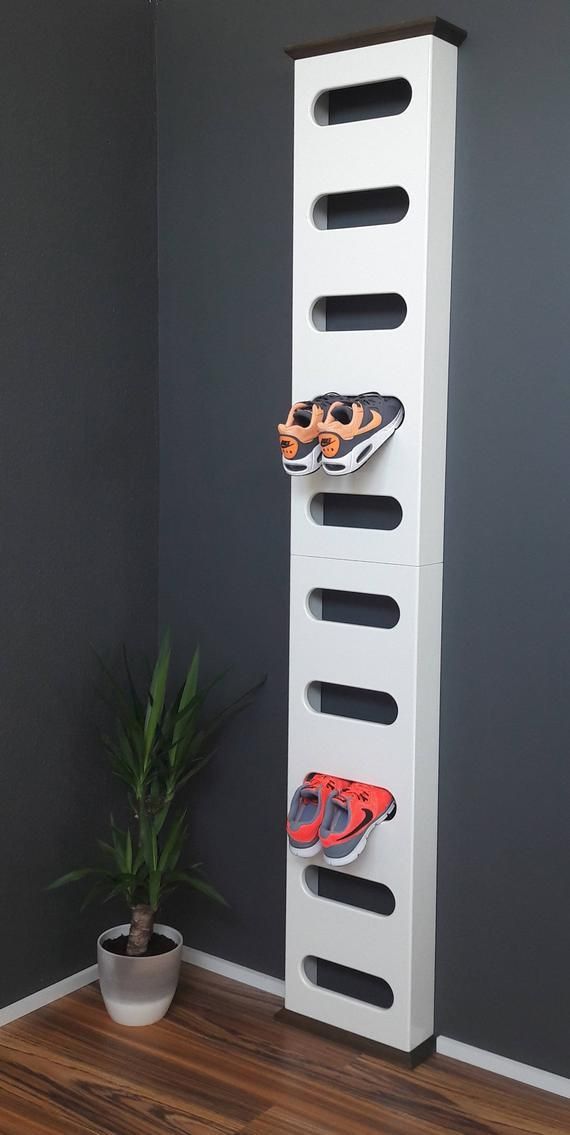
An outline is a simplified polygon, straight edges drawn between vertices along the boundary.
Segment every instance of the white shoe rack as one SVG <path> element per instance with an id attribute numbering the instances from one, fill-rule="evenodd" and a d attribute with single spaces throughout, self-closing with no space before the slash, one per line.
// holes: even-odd
<path id="1" fill-rule="evenodd" d="M 395 818 L 375 829 L 359 859 L 338 873 L 388 887 L 396 900 L 393 914 L 378 914 L 352 901 L 350 882 L 344 884 L 349 901 L 338 902 L 317 892 L 324 859 L 303 860 L 288 854 L 285 1009 L 411 1054 L 433 1036 L 441 608 L 457 50 L 465 34 L 440 20 L 432 23 L 368 33 L 357 39 L 288 49 L 295 62 L 293 331 L 293 402 L 328 390 L 395 394 L 405 405 L 405 421 L 393 437 L 359 472 L 338 479 L 320 472 L 292 480 L 289 763 L 289 799 L 308 771 L 319 771 L 390 788 L 398 804 Z M 328 229 L 323 196 L 394 187 L 406 190 L 410 205 L 404 217 L 395 222 Z M 407 79 L 412 95 L 404 111 L 362 120 L 330 122 L 326 92 Z M 324 298 L 388 294 L 404 298 L 406 315 L 396 328 L 339 330 L 325 311 Z M 391 629 L 323 620 L 321 597 L 337 592 L 390 597 L 398 603 L 400 619 Z M 398 703 L 393 724 L 335 715 L 333 685 L 386 693 Z M 347 506 L 346 519 L 354 522 L 354 497 L 391 498 L 401 505 L 401 523 L 388 528 L 334 526 L 337 507 Z M 394 997 L 390 1008 L 355 997 L 350 970 L 387 982 Z M 368 499 L 380 524 L 384 503 Z M 321 710 L 322 690 L 327 690 L 326 713 Z"/>

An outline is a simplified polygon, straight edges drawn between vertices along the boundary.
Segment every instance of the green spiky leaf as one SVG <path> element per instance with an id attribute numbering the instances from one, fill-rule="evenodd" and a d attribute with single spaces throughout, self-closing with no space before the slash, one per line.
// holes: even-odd
<path id="1" fill-rule="evenodd" d="M 50 889 L 91 878 L 92 885 L 85 897 L 85 904 L 97 896 L 107 901 L 118 895 L 130 906 L 144 902 L 156 910 L 164 896 L 180 885 L 187 885 L 219 903 L 225 901 L 216 889 L 197 873 L 198 863 L 181 871 L 178 867 L 187 838 L 187 810 L 178 807 L 174 816 L 172 810 L 177 797 L 187 793 L 190 781 L 211 760 L 214 753 L 214 740 L 228 720 L 247 706 L 262 683 L 258 684 L 208 720 L 204 718 L 204 704 L 209 693 L 224 675 L 218 675 L 205 688 L 199 685 L 200 654 L 196 648 L 183 682 L 173 694 L 167 693 L 171 656 L 170 637 L 168 632 L 163 635 L 154 668 L 149 671 L 146 693 L 137 689 L 127 654 L 123 647 L 124 674 L 121 682 L 117 680 L 107 665 L 99 658 L 105 681 L 105 699 L 114 711 L 115 725 L 101 740 L 112 772 L 126 787 L 126 800 L 130 815 L 122 827 L 111 818 L 109 839 L 98 841 L 104 865 L 82 868 L 67 873 L 51 884 Z"/>

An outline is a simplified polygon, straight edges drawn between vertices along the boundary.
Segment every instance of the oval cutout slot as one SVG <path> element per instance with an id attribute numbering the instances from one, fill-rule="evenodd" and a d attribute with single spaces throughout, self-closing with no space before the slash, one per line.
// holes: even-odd
<path id="1" fill-rule="evenodd" d="M 404 322 L 407 312 L 407 306 L 403 297 L 397 293 L 368 293 L 356 295 L 338 295 L 321 297 L 314 303 L 311 313 L 312 322 L 316 330 L 324 332 L 369 331 L 394 330 Z"/>
<path id="2" fill-rule="evenodd" d="M 307 980 L 316 986 L 344 995 L 352 999 L 367 1003 L 382 1009 L 389 1009 L 393 1005 L 394 995 L 391 986 L 382 978 L 315 956 L 306 956 L 303 962 L 303 967 Z"/>
<path id="3" fill-rule="evenodd" d="M 307 700 L 312 709 L 320 713 L 384 725 L 392 725 L 398 717 L 398 705 L 394 698 L 386 692 L 332 683 L 315 681 L 310 683 L 307 689 Z"/>
<path id="4" fill-rule="evenodd" d="M 323 92 L 317 99 L 314 105 L 313 114 L 316 123 L 322 126 L 333 125 L 389 117 L 403 113 L 409 105 L 412 97 L 412 89 L 408 80 L 399 77 L 393 79 L 332 89 Z"/>
<path id="5" fill-rule="evenodd" d="M 329 622 L 383 629 L 393 629 L 400 620 L 400 609 L 398 603 L 390 596 L 330 589 L 315 589 L 310 592 L 308 599 L 308 607 L 316 619 Z"/>
<path id="6" fill-rule="evenodd" d="M 312 497 L 309 508 L 312 518 L 316 523 L 324 526 L 370 530 L 393 531 L 400 525 L 403 515 L 400 503 L 393 497 L 362 494 L 320 493 Z"/>
<path id="7" fill-rule="evenodd" d="M 384 188 L 364 190 L 323 195 L 317 200 L 313 208 L 313 222 L 318 229 L 326 230 L 385 225 L 397 223 L 405 217 L 409 208 L 409 196 L 402 187 L 394 186 Z"/>
<path id="8" fill-rule="evenodd" d="M 384 884 L 321 867 L 312 865 L 305 869 L 305 881 L 310 892 L 319 897 L 384 916 L 390 916 L 395 910 L 396 902 L 393 892 Z"/>

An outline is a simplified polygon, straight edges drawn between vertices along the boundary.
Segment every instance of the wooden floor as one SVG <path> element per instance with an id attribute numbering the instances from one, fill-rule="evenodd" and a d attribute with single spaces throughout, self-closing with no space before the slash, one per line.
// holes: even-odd
<path id="1" fill-rule="evenodd" d="M 208 1135 L 373 1135 L 569 1135 L 570 1103 L 436 1055 L 412 1073 L 345 1046 L 318 1039 L 274 1018 L 279 999 L 185 965 L 180 991 L 167 1019 L 150 1028 L 129 1030 L 113 1024 L 104 1012 L 97 986 L 91 986 L 0 1030 L 0 1135 L 162 1135 L 166 1133 Z"/>

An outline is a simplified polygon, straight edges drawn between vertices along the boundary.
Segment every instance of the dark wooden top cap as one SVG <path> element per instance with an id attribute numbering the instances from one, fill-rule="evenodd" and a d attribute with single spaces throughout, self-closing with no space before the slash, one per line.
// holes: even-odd
<path id="1" fill-rule="evenodd" d="M 294 60 L 337 52 L 378 44 L 428 35 L 432 35 L 458 47 L 463 43 L 467 34 L 464 30 L 436 16 L 436 18 L 404 23 L 392 26 L 368 30 L 347 36 L 328 39 L 295 45 L 285 49 L 286 54 Z"/>

